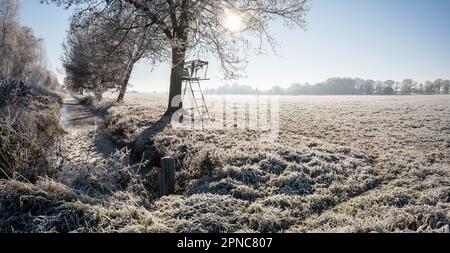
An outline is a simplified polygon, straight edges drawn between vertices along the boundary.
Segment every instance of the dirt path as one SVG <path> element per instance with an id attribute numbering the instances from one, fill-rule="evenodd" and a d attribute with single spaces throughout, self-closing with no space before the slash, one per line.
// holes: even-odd
<path id="1" fill-rule="evenodd" d="M 82 163 L 87 163 L 93 165 L 104 162 L 116 148 L 112 142 L 104 132 L 104 119 L 99 115 L 97 115 L 83 105 L 74 97 L 68 94 L 65 99 L 62 111 L 65 130 L 68 132 L 64 139 L 62 146 L 64 151 L 66 163 L 76 165 Z"/>

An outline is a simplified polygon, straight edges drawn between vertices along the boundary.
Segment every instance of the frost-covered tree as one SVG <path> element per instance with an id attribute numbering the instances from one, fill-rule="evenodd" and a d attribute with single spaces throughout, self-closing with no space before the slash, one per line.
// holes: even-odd
<path id="1" fill-rule="evenodd" d="M 86 89 L 94 92 L 97 98 L 101 99 L 101 94 L 106 91 L 113 89 L 119 91 L 118 102 L 123 101 L 126 92 L 133 68 L 136 62 L 143 58 L 147 58 L 151 55 L 153 61 L 158 61 L 166 55 L 164 48 L 159 47 L 160 43 L 152 31 L 153 26 L 144 26 L 141 18 L 133 16 L 127 8 L 124 8 L 122 2 L 116 2 L 116 4 L 109 6 L 108 10 L 100 13 L 96 12 L 87 12 L 72 19 L 71 26 L 64 47 L 65 51 L 63 60 L 67 75 L 67 83 L 76 90 L 82 89 Z"/>
<path id="2" fill-rule="evenodd" d="M 375 87 L 376 82 L 373 80 L 365 80 L 358 78 L 357 77 L 355 86 L 356 86 L 359 92 L 359 95 L 373 95 Z"/>
<path id="3" fill-rule="evenodd" d="M 100 100 L 104 92 L 112 89 L 116 89 L 121 82 L 126 63 L 121 59 L 119 55 L 115 57 L 107 55 L 108 49 L 114 45 L 106 42 L 100 43 L 101 37 L 99 33 L 104 32 L 100 29 L 79 30 L 72 25 L 64 44 L 64 49 L 63 64 L 67 76 L 66 81 L 68 86 L 74 90 L 88 90 L 94 93 L 97 99 Z"/>
<path id="4" fill-rule="evenodd" d="M 18 1 L 14 0 L 0 0 L 0 63 L 0 73 L 4 75 L 8 75 L 11 71 L 12 51 L 15 49 L 13 48 L 14 40 L 13 42 L 14 35 L 19 29 L 18 25 L 19 11 L 20 6 Z"/>
<path id="5" fill-rule="evenodd" d="M 442 79 L 438 79 L 434 81 L 433 86 L 434 94 L 441 94 L 441 91 L 445 84 L 445 81 Z"/>
<path id="6" fill-rule="evenodd" d="M 376 91 L 376 95 L 381 95 L 383 94 L 384 86 L 384 82 L 382 81 L 378 81 L 377 80 L 375 89 Z"/>
<path id="7" fill-rule="evenodd" d="M 425 94 L 430 95 L 434 94 L 433 93 L 433 82 L 429 81 L 425 82 L 425 85 L 424 90 Z"/>
<path id="8" fill-rule="evenodd" d="M 393 86 L 392 84 L 386 84 L 386 86 L 385 86 L 383 91 L 384 95 L 394 95 L 394 91 Z"/>
<path id="9" fill-rule="evenodd" d="M 308 0 L 263 0 L 257 1 L 247 0 L 121 0 L 46 0 L 46 2 L 53 2 L 64 6 L 76 5 L 80 8 L 78 13 L 95 10 L 102 10 L 118 1 L 126 2 L 135 15 L 142 16 L 148 20 L 146 24 L 156 28 L 154 33 L 164 35 L 163 45 L 171 51 L 170 61 L 172 66 L 170 82 L 168 114 L 175 112 L 182 107 L 181 103 L 173 107 L 172 103 L 174 98 L 181 94 L 184 64 L 189 54 L 204 55 L 211 55 L 217 58 L 226 77 L 231 78 L 239 76 L 245 68 L 246 56 L 254 49 L 260 53 L 267 45 L 272 48 L 276 44 L 270 33 L 269 25 L 275 20 L 279 20 L 289 27 L 304 27 Z"/>
<path id="10" fill-rule="evenodd" d="M 93 78 L 97 77 L 95 81 L 91 83 L 89 88 L 101 92 L 111 89 L 115 89 L 119 91 L 118 102 L 123 101 L 129 82 L 134 65 L 140 60 L 144 58 L 150 58 L 153 63 L 160 62 L 167 58 L 168 53 L 162 42 L 161 34 L 155 33 L 155 27 L 146 23 L 147 19 L 134 13 L 133 9 L 129 8 L 129 4 L 121 1 L 115 1 L 101 11 L 93 10 L 84 12 L 73 17 L 69 37 L 71 33 L 84 33 L 83 37 L 86 47 L 83 49 L 91 53 L 86 54 L 87 59 L 92 67 L 88 77 Z"/>
<path id="11" fill-rule="evenodd" d="M 449 94 L 450 92 L 450 80 L 445 80 L 443 86 L 443 93 L 445 94 Z"/>
<path id="12" fill-rule="evenodd" d="M 64 54 L 62 60 L 66 75 L 65 82 L 66 87 L 73 91 L 78 91 L 82 94 L 84 89 L 89 88 L 90 67 L 87 55 L 88 53 L 88 48 L 85 37 L 86 35 L 80 32 L 73 31 L 69 32 L 63 45 Z"/>
<path id="13" fill-rule="evenodd" d="M 19 23 L 20 1 L 16 0 L 0 0 L 0 75 L 10 79 L 14 79 L 20 82 L 31 84 L 46 86 L 51 88 L 55 88 L 59 85 L 54 74 L 48 71 L 44 45 L 42 40 L 36 37 L 31 28 L 23 26 Z"/>
<path id="14" fill-rule="evenodd" d="M 402 95 L 410 95 L 415 87 L 417 86 L 417 82 L 411 79 L 406 79 L 402 81 L 400 91 Z"/>

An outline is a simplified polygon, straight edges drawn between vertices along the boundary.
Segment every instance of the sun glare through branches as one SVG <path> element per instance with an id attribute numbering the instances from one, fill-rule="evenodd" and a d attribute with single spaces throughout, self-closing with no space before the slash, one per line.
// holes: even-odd
<path id="1" fill-rule="evenodd" d="M 242 16 L 238 13 L 234 11 L 230 10 L 225 10 L 224 14 L 223 23 L 226 29 L 231 32 L 236 33 L 234 32 L 239 32 L 243 30 L 243 21 Z"/>

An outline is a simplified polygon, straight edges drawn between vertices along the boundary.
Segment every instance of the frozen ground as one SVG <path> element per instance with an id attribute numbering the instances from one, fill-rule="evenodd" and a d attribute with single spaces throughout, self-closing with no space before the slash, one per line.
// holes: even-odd
<path id="1" fill-rule="evenodd" d="M 82 105 L 78 99 L 70 95 L 67 95 L 64 101 L 62 112 L 64 127 L 67 132 L 67 134 L 64 139 L 63 144 L 67 164 L 74 164 L 87 161 L 94 165 L 101 162 L 115 151 L 115 147 L 108 137 L 104 133 L 104 121 L 102 117 L 92 109 L 86 106 Z"/>
<path id="2" fill-rule="evenodd" d="M 449 232 L 450 218 L 450 101 L 448 96 L 360 97 L 280 97 L 280 131 L 277 140 L 260 139 L 265 130 L 241 128 L 246 121 L 232 121 L 225 129 L 175 130 L 169 120 L 161 118 L 166 106 L 166 96 L 131 94 L 125 103 L 111 106 L 95 105 L 94 110 L 80 104 L 80 100 L 67 96 L 63 107 L 64 123 L 67 133 L 62 144 L 64 161 L 55 176 L 40 177 L 33 183 L 21 180 L 0 180 L 0 232 Z M 177 165 L 176 195 L 161 198 L 157 195 L 159 158 L 166 155 L 175 156 Z M 231 97 L 227 111 L 232 112 L 233 108 L 245 108 L 244 102 L 254 101 L 256 97 Z M 222 113 L 217 108 L 210 112 L 220 120 Z M 209 96 L 208 101 L 217 103 L 222 98 Z M 129 148 L 115 151 L 115 146 Z M 246 115 L 237 113 L 237 119 Z"/>
<path id="3" fill-rule="evenodd" d="M 246 231 L 275 232 L 336 231 L 340 232 L 449 231 L 450 212 L 450 96 L 334 97 L 280 97 L 280 137 L 274 142 L 261 141 L 259 131 L 229 130 L 176 131 L 160 119 L 166 105 L 164 96 L 131 94 L 125 104 L 111 108 L 106 118 L 107 128 L 114 140 L 154 159 L 167 154 L 177 157 L 179 168 L 177 175 L 177 196 L 157 200 L 154 205 L 154 216 L 164 220 L 170 231 L 206 231 L 223 232 Z M 239 108 L 243 101 L 251 101 L 254 97 L 237 97 L 232 98 L 232 105 Z M 220 98 L 211 96 L 208 100 L 217 104 Z M 149 185 L 156 180 L 149 175 Z"/>

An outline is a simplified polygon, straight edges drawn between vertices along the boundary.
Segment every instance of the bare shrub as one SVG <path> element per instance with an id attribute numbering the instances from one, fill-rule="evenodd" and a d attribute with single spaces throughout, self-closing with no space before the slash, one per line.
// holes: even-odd
<path id="1" fill-rule="evenodd" d="M 41 93 L 45 89 L 38 89 L 28 86 L 22 86 L 10 80 L 2 89 L 3 91 L 2 96 L 7 97 L 8 104 L 0 107 L 0 178 L 12 178 L 20 175 L 30 180 L 34 181 L 40 176 L 55 176 L 54 160 L 56 159 L 54 152 L 57 144 L 64 133 L 60 123 L 60 114 L 58 100 L 58 96 L 49 96 L 47 92 Z"/>
<path id="2" fill-rule="evenodd" d="M 79 99 L 79 103 L 82 105 L 90 106 L 94 105 L 95 101 L 95 98 L 92 96 L 85 96 Z"/>
<path id="3" fill-rule="evenodd" d="M 45 97 L 50 97 L 57 101 L 59 103 L 58 104 L 62 105 L 63 104 L 65 95 L 60 86 L 53 87 L 53 89 L 40 85 L 31 85 L 33 86 L 29 87 L 37 93 L 40 94 Z"/>

